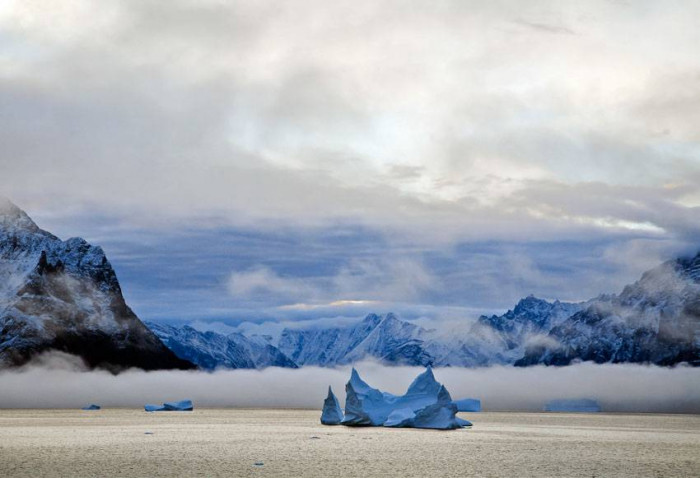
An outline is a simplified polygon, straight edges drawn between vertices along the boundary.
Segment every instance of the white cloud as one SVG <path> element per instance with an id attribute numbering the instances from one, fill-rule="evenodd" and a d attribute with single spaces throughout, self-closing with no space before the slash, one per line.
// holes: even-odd
<path id="1" fill-rule="evenodd" d="M 229 290 L 234 298 L 253 300 L 258 299 L 297 300 L 314 297 L 315 291 L 304 279 L 296 277 L 290 278 L 284 278 L 265 266 L 259 266 L 249 270 L 232 273 L 229 280 Z"/>
<path id="2" fill-rule="evenodd" d="M 279 304 L 281 310 L 291 310 L 306 311 L 317 309 L 334 310 L 365 309 L 381 303 L 409 301 L 417 302 L 440 288 L 440 279 L 418 260 L 389 254 L 382 257 L 352 260 L 332 275 L 308 277 L 293 276 L 284 277 L 268 267 L 259 265 L 246 270 L 233 272 L 230 276 L 228 285 L 229 291 L 235 299 Z"/>
<path id="3" fill-rule="evenodd" d="M 566 188 L 584 180 L 627 186 L 626 196 L 641 190 L 659 198 L 667 182 L 692 185 L 687 172 L 698 173 L 695 110 L 691 106 L 700 64 L 695 50 L 697 5 L 583 3 L 444 2 L 429 8 L 422 3 L 322 2 L 299 9 L 268 2 L 194 2 L 179 0 L 166 5 L 152 1 L 73 2 L 7 2 L 0 13 L 6 55 L 1 61 L 16 73 L 0 82 L 3 105 L 0 185 L 11 195 L 40 205 L 81 203 L 134 216 L 148 203 L 148 221 L 156 214 L 189 219 L 216 214 L 230 222 L 258 223 L 266 218 L 298 225 L 348 218 L 407 235 L 500 235 L 506 222 L 511 234 L 527 222 L 541 235 L 554 234 L 549 222 L 555 219 L 611 230 L 644 223 L 674 233 L 675 224 L 657 224 L 667 207 L 678 207 L 680 198 L 657 204 L 635 221 L 602 211 L 546 211 L 536 197 L 517 195 L 543 179 L 559 185 L 563 204 L 581 199 Z M 401 169 L 415 171 L 411 177 L 394 174 Z"/>

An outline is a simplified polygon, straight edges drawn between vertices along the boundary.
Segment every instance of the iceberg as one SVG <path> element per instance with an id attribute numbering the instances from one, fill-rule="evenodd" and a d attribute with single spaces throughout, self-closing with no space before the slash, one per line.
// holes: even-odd
<path id="1" fill-rule="evenodd" d="M 181 400 L 183 401 L 171 402 L 166 402 L 162 405 L 158 405 L 146 404 L 144 407 L 145 411 L 149 412 L 164 411 L 193 411 L 193 404 L 191 400 Z"/>
<path id="2" fill-rule="evenodd" d="M 454 401 L 454 402 L 457 407 L 459 412 L 481 412 L 481 401 L 477 399 L 468 398 Z"/>
<path id="3" fill-rule="evenodd" d="M 445 387 L 435 380 L 432 369 L 429 365 L 426 370 L 413 381 L 404 395 L 396 396 L 371 387 L 361 379 L 357 371 L 353 367 L 350 379 L 346 385 L 346 395 L 345 414 L 340 423 L 349 426 L 376 426 L 444 429 L 454 429 L 472 425 L 471 423 L 456 416 L 458 408 Z M 324 403 L 324 416 L 328 407 L 332 407 L 331 393 L 329 389 L 329 396 Z"/>
<path id="4" fill-rule="evenodd" d="M 392 412 L 384 424 L 385 427 L 402 427 L 419 428 L 442 429 L 454 429 L 461 428 L 465 426 L 471 426 L 472 423 L 456 418 L 457 407 L 452 400 L 450 395 L 444 386 L 435 381 L 439 388 L 434 398 L 434 402 L 426 405 L 423 400 L 408 401 L 408 407 L 397 409 Z M 407 400 L 409 393 L 400 398 Z"/>
<path id="5" fill-rule="evenodd" d="M 99 410 L 102 408 L 98 405 L 94 404 L 90 404 L 90 405 L 83 407 L 82 406 L 82 410 L 90 411 Z"/>
<path id="6" fill-rule="evenodd" d="M 549 412 L 567 412 L 590 413 L 600 412 L 601 408 L 597 401 L 592 399 L 557 399 L 549 402 L 544 406 L 544 411 Z"/>
<path id="7" fill-rule="evenodd" d="M 459 425 L 461 425 L 461 427 L 469 427 L 473 426 L 472 422 L 469 421 L 465 419 L 459 418 L 461 417 L 456 417 L 456 420 Z"/>
<path id="8" fill-rule="evenodd" d="M 193 402 L 190 400 L 181 400 L 183 401 L 171 402 L 165 402 L 164 407 L 166 411 L 193 411 Z"/>
<path id="9" fill-rule="evenodd" d="M 339 425 L 343 419 L 343 413 L 338 401 L 329 385 L 328 391 L 328 395 L 324 402 L 321 418 L 321 423 L 325 425 Z"/>
<path id="10" fill-rule="evenodd" d="M 398 397 L 381 391 L 371 387 L 361 379 L 357 371 L 353 368 L 351 373 L 351 377 L 346 386 L 346 393 L 345 416 L 342 422 L 343 425 L 366 426 L 381 426 L 387 419 L 389 415 L 396 406 L 394 405 Z"/>

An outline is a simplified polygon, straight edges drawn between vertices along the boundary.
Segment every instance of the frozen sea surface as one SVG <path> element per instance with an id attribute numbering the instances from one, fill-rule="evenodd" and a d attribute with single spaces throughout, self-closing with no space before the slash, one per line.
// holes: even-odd
<path id="1" fill-rule="evenodd" d="M 319 423 L 320 411 L 294 410 L 198 409 L 189 413 L 151 414 L 135 409 L 107 409 L 89 413 L 78 410 L 0 410 L 0 469 L 4 477 L 27 476 L 283 476 L 287 477 L 318 476 L 378 476 L 593 477 L 660 477 L 700 476 L 700 415 L 658 415 L 510 413 L 459 414 L 475 423 L 472 429 L 445 431 L 407 429 L 327 427 Z"/>

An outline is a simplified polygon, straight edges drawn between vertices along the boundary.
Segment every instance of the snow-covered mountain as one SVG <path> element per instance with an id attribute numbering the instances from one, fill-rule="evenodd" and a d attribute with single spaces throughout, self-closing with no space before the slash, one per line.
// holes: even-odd
<path id="1" fill-rule="evenodd" d="M 296 364 L 263 337 L 257 335 L 249 337 L 239 333 L 234 333 L 226 336 L 212 331 L 201 332 L 187 325 L 179 327 L 149 322 L 145 324 L 180 358 L 191 362 L 205 370 L 212 370 L 217 368 L 246 369 L 258 369 L 271 366 L 293 368 L 297 368 Z"/>
<path id="2" fill-rule="evenodd" d="M 552 303 L 531 296 L 520 301 L 514 309 L 501 316 L 482 317 L 475 323 L 467 321 L 448 330 L 425 329 L 408 321 L 401 320 L 391 313 L 384 316 L 371 314 L 356 325 L 321 329 L 284 329 L 277 347 L 300 365 L 331 366 L 350 363 L 369 358 L 379 360 L 386 363 L 419 366 L 474 366 L 512 363 L 523 356 L 525 344 L 539 336 L 548 333 L 552 325 L 560 323 L 575 312 L 581 309 L 582 304 L 573 304 L 556 301 Z"/>
<path id="3" fill-rule="evenodd" d="M 6 199 L 0 197 L 0 366 L 21 365 L 37 354 L 49 350 L 58 350 L 81 356 L 88 365 L 116 370 L 128 367 L 139 367 L 145 369 L 192 368 L 192 364 L 178 358 L 142 323 L 125 302 L 115 273 L 101 248 L 88 244 L 84 239 L 74 238 L 64 241 L 38 227 L 25 212 Z"/>
<path id="4" fill-rule="evenodd" d="M 389 313 L 384 316 L 371 314 L 351 326 L 304 329 L 288 328 L 283 330 L 276 346 L 282 354 L 299 366 L 310 365 L 329 367 L 351 363 L 365 359 L 374 359 L 388 364 L 422 366 L 461 366 L 557 364 L 564 365 L 576 360 L 603 362 L 631 362 L 670 365 L 682 362 L 700 365 L 700 253 L 693 258 L 670 261 L 644 274 L 638 282 L 626 287 L 620 295 L 606 295 L 580 303 L 552 302 L 530 296 L 519 301 L 514 308 L 501 315 L 482 316 L 475 321 L 467 321 L 445 330 L 426 329 Z M 198 332 L 197 338 L 205 343 L 190 341 L 188 345 L 213 358 L 206 335 Z M 182 356 L 201 364 L 193 353 Z"/>
<path id="5" fill-rule="evenodd" d="M 541 363 L 556 365 L 565 365 L 577 360 L 605 363 L 639 362 L 669 365 L 685 362 L 700 366 L 700 253 L 692 258 L 669 261 L 645 273 L 639 281 L 625 287 L 620 295 L 603 297 L 591 301 L 588 306 L 551 329 L 547 336 L 549 340 L 528 348 L 524 357 L 515 364 L 524 366 Z"/>
<path id="6" fill-rule="evenodd" d="M 530 295 L 520 300 L 513 309 L 507 311 L 504 315 L 481 316 L 471 329 L 468 342 L 463 345 L 476 355 L 477 350 L 482 364 L 510 364 L 522 358 L 527 349 L 548 340 L 548 333 L 554 327 L 562 323 L 569 317 L 584 308 L 586 303 L 570 303 L 557 301 L 551 302 Z"/>
<path id="7" fill-rule="evenodd" d="M 483 316 L 445 330 L 426 329 L 389 313 L 384 316 L 371 314 L 351 326 L 323 328 L 285 328 L 276 345 L 256 336 L 257 340 L 299 366 L 310 365 L 329 367 L 351 363 L 365 359 L 374 359 L 388 364 L 419 366 L 482 366 L 498 364 L 524 366 L 538 364 L 565 365 L 576 360 L 601 362 L 629 362 L 671 365 L 682 362 L 700 365 L 700 253 L 693 258 L 670 261 L 644 274 L 639 281 L 626 287 L 620 295 L 606 295 L 580 303 L 552 302 L 530 296 L 519 301 L 514 308 L 501 315 Z M 180 357 L 193 361 L 204 368 L 225 367 L 260 367 L 270 364 L 267 360 L 255 361 L 242 352 L 243 347 L 233 347 L 231 338 L 210 332 L 202 333 L 188 327 L 162 334 L 161 327 L 153 323 L 152 328 Z M 238 345 L 249 339 L 240 334 L 234 334 Z M 229 358 L 229 350 L 237 350 L 235 358 Z"/>
<path id="8" fill-rule="evenodd" d="M 425 365 L 431 362 L 431 357 L 426 354 L 423 348 L 426 330 L 408 322 L 397 319 L 395 315 L 390 313 L 385 316 L 371 314 L 356 325 L 323 329 L 283 329 L 278 345 L 279 349 L 299 365 L 308 365 L 331 366 L 353 362 L 365 358 L 375 358 L 391 363 L 413 365 Z"/>

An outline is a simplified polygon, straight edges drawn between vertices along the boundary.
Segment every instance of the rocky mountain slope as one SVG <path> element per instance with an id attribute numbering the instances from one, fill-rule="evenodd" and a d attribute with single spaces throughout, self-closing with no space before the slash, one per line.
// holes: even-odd
<path id="1" fill-rule="evenodd" d="M 551 329 L 547 336 L 550 340 L 540 345 L 528 348 L 524 357 L 515 363 L 522 366 L 541 363 L 551 365 L 566 365 L 576 360 L 619 363 L 628 362 L 670 365 L 685 362 L 700 366 L 700 253 L 692 258 L 669 261 L 643 274 L 640 280 L 626 287 L 619 296 L 602 297 L 590 302 L 587 307 L 571 316 Z"/>
<path id="2" fill-rule="evenodd" d="M 0 366 L 22 365 L 39 353 L 50 350 L 58 350 L 82 357 L 89 366 L 117 370 L 129 367 L 148 369 L 193 368 L 192 364 L 176 357 L 138 318 L 125 302 L 115 273 L 101 248 L 88 244 L 84 239 L 74 238 L 64 241 L 38 227 L 25 212 L 4 198 L 0 198 Z"/>

